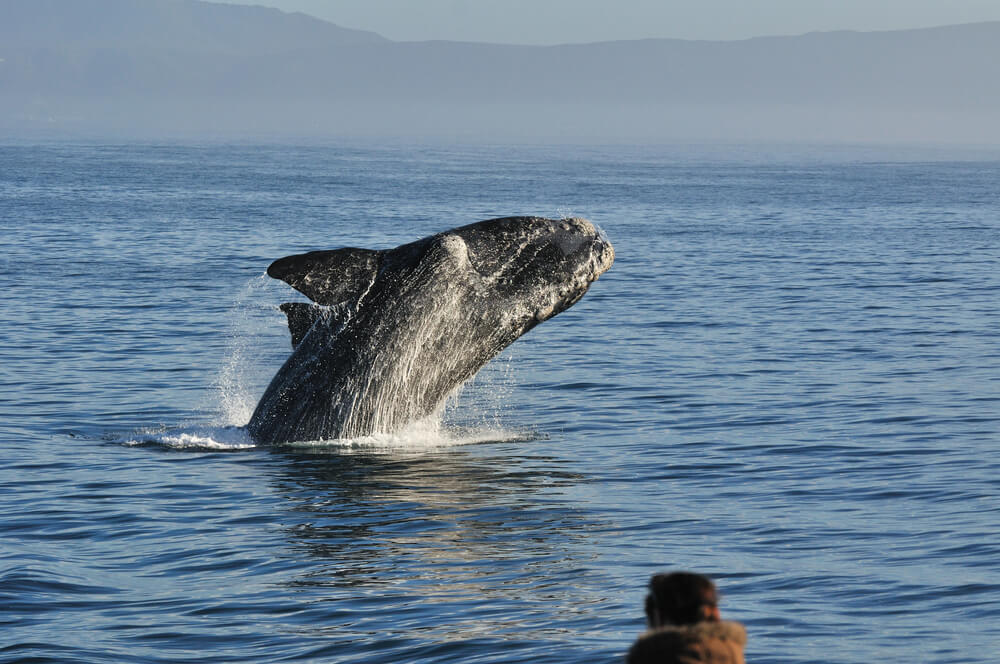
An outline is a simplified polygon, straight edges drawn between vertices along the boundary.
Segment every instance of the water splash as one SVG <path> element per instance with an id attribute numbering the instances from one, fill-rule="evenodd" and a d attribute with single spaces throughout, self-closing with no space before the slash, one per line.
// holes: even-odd
<path id="1" fill-rule="evenodd" d="M 531 441 L 543 437 L 538 432 L 512 426 L 505 421 L 510 396 L 515 387 L 516 364 L 513 353 L 508 350 L 489 364 L 485 370 L 454 390 L 430 416 L 415 421 L 392 433 L 379 433 L 358 437 L 296 442 L 277 446 L 273 449 L 291 449 L 319 454 L 384 454 L 419 453 L 475 444 Z M 179 427 L 148 427 L 125 434 L 106 435 L 105 440 L 131 447 L 149 446 L 192 452 L 215 451 L 242 451 L 262 448 L 240 422 L 202 425 L 192 424 Z M 222 412 L 223 417 L 233 419 L 248 418 L 253 406 L 249 390 L 250 364 L 253 358 L 250 344 L 259 341 L 248 334 L 237 331 L 230 342 L 230 350 L 218 386 L 223 404 L 247 404 L 242 412 Z M 234 307 L 231 324 L 235 327 L 240 320 L 253 320 L 255 308 L 245 302 L 260 289 L 255 278 L 241 294 L 239 304 Z"/>
<path id="2" fill-rule="evenodd" d="M 381 433 L 351 438 L 317 441 L 308 441 L 291 443 L 282 447 L 319 453 L 355 454 L 419 452 L 428 452 L 462 446 L 498 442 L 506 442 L 536 440 L 540 437 L 533 432 L 498 428 L 456 427 L 444 426 L 439 413 L 411 423 L 401 430 L 391 433 Z"/>
<path id="3" fill-rule="evenodd" d="M 490 443 L 521 442 L 541 439 L 541 435 L 534 431 L 503 428 L 498 426 L 464 427 L 443 425 L 440 417 L 436 415 L 413 423 L 395 433 L 375 434 L 354 438 L 297 442 L 266 449 L 286 449 L 321 454 L 389 454 L 429 452 L 462 446 Z M 192 452 L 217 451 L 232 452 L 262 449 L 243 427 L 225 426 L 205 426 L 175 429 L 163 428 L 144 429 L 122 436 L 108 436 L 106 440 L 129 447 L 160 447 L 173 450 Z"/>
<path id="4" fill-rule="evenodd" d="M 443 426 L 453 430 L 470 430 L 504 432 L 510 428 L 509 417 L 510 406 L 517 383 L 517 372 L 516 349 L 509 347 L 488 363 L 481 370 L 458 387 L 444 403 L 441 415 Z"/>
<path id="5" fill-rule="evenodd" d="M 243 426 L 249 421 L 256 404 L 256 387 L 254 379 L 260 372 L 252 361 L 259 354 L 255 351 L 259 345 L 265 329 L 274 324 L 274 307 L 263 303 L 262 294 L 273 288 L 274 283 L 265 272 L 247 282 L 239 293 L 228 315 L 228 329 L 225 360 L 215 382 L 219 403 L 220 424 L 227 426 Z"/>
<path id="6" fill-rule="evenodd" d="M 244 427 L 255 409 L 260 380 L 267 370 L 261 367 L 261 344 L 267 345 L 268 337 L 280 339 L 279 357 L 286 353 L 284 316 L 276 314 L 276 307 L 271 303 L 286 296 L 282 285 L 263 273 L 248 281 L 237 295 L 228 314 L 226 354 L 215 383 L 218 401 L 218 419 L 208 427 L 139 431 L 120 441 L 130 445 L 160 445 L 176 449 L 249 449 L 257 446 Z M 448 396 L 433 413 L 393 433 L 294 443 L 295 447 L 336 451 L 422 450 L 493 441 L 535 439 L 537 435 L 510 428 L 503 422 L 506 405 L 515 382 L 512 355 L 508 350 L 486 368 Z M 341 328 L 354 312 L 340 307 L 318 307 L 328 314 L 332 324 Z M 429 339 L 410 339 L 410 349 L 422 348 Z M 386 398 L 382 409 L 393 407 L 393 399 Z M 424 330 L 425 336 L 434 334 L 432 330 Z"/>
<path id="7" fill-rule="evenodd" d="M 261 367 L 261 345 L 268 346 L 268 336 L 279 340 L 279 359 L 286 351 L 284 316 L 278 314 L 272 302 L 286 295 L 273 292 L 284 288 L 264 273 L 249 280 L 236 296 L 228 314 L 226 354 L 215 383 L 218 402 L 218 419 L 207 427 L 170 430 L 143 430 L 125 437 L 121 442 L 131 445 L 157 445 L 177 449 L 248 449 L 257 446 L 244 428 L 255 409 L 260 380 L 268 369 Z M 525 437 L 525 433 L 508 431 L 502 423 L 502 412 L 513 383 L 513 365 L 508 355 L 496 362 L 464 388 L 459 386 L 432 414 L 393 433 L 329 440 L 301 442 L 294 445 L 314 449 L 379 451 L 406 449 L 419 450 Z M 341 328 L 354 312 L 336 307 L 320 307 L 329 314 L 331 324 Z M 411 340 L 411 348 L 421 348 L 428 340 Z M 386 398 L 384 408 L 392 408 L 394 399 Z"/>
<path id="8" fill-rule="evenodd" d="M 256 443 L 252 440 L 246 430 L 240 427 L 220 427 L 209 426 L 178 429 L 144 429 L 118 439 L 114 441 L 130 447 L 141 446 L 159 446 L 174 449 L 202 451 L 200 450 L 231 451 L 253 449 L 257 447 Z"/>

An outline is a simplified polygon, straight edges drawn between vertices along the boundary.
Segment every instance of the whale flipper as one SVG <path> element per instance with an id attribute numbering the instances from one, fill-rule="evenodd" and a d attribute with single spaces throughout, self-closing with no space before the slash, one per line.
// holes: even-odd
<path id="1" fill-rule="evenodd" d="M 297 347 L 316 321 L 323 315 L 325 310 L 314 304 L 301 302 L 282 303 L 279 308 L 286 314 L 293 350 Z"/>
<path id="2" fill-rule="evenodd" d="M 267 274 L 273 278 L 282 280 L 318 304 L 331 305 L 358 301 L 370 287 L 377 275 L 383 251 L 354 248 L 344 248 L 335 250 L 317 251 L 285 257 L 275 261 L 268 267 Z"/>

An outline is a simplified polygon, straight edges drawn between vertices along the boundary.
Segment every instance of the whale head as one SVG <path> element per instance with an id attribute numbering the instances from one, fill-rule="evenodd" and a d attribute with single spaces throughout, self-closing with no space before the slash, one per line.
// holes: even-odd
<path id="1" fill-rule="evenodd" d="M 467 250 L 469 263 L 508 314 L 521 321 L 521 333 L 563 311 L 579 300 L 598 277 L 610 268 L 614 260 L 614 249 L 603 233 L 590 221 L 579 218 L 568 218 L 556 220 L 533 217 L 512 217 L 481 222 L 449 231 L 462 239 Z"/>

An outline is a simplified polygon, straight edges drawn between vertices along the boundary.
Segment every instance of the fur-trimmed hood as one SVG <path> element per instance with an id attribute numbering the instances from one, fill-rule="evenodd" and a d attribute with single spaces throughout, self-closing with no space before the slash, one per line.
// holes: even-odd
<path id="1" fill-rule="evenodd" d="M 662 627 L 650 631 L 641 636 L 630 649 L 627 658 L 628 664 L 691 664 L 700 663 L 723 664 L 744 664 L 743 650 L 747 639 L 745 627 L 738 622 L 722 621 L 718 622 L 703 622 L 692 625 Z"/>

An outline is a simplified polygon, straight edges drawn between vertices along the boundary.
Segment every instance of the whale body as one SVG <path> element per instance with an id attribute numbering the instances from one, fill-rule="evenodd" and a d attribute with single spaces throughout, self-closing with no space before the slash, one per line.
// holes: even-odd
<path id="1" fill-rule="evenodd" d="M 289 256 L 271 263 L 268 274 L 289 284 L 316 303 L 297 302 L 280 305 L 287 317 L 294 349 L 261 398 L 246 428 L 257 442 L 267 444 L 360 437 L 376 433 L 391 433 L 436 411 L 449 394 L 519 336 L 577 302 L 614 260 L 614 248 L 591 222 L 578 218 L 554 220 L 535 217 L 512 217 L 479 222 L 439 233 L 389 250 L 346 248 Z"/>

